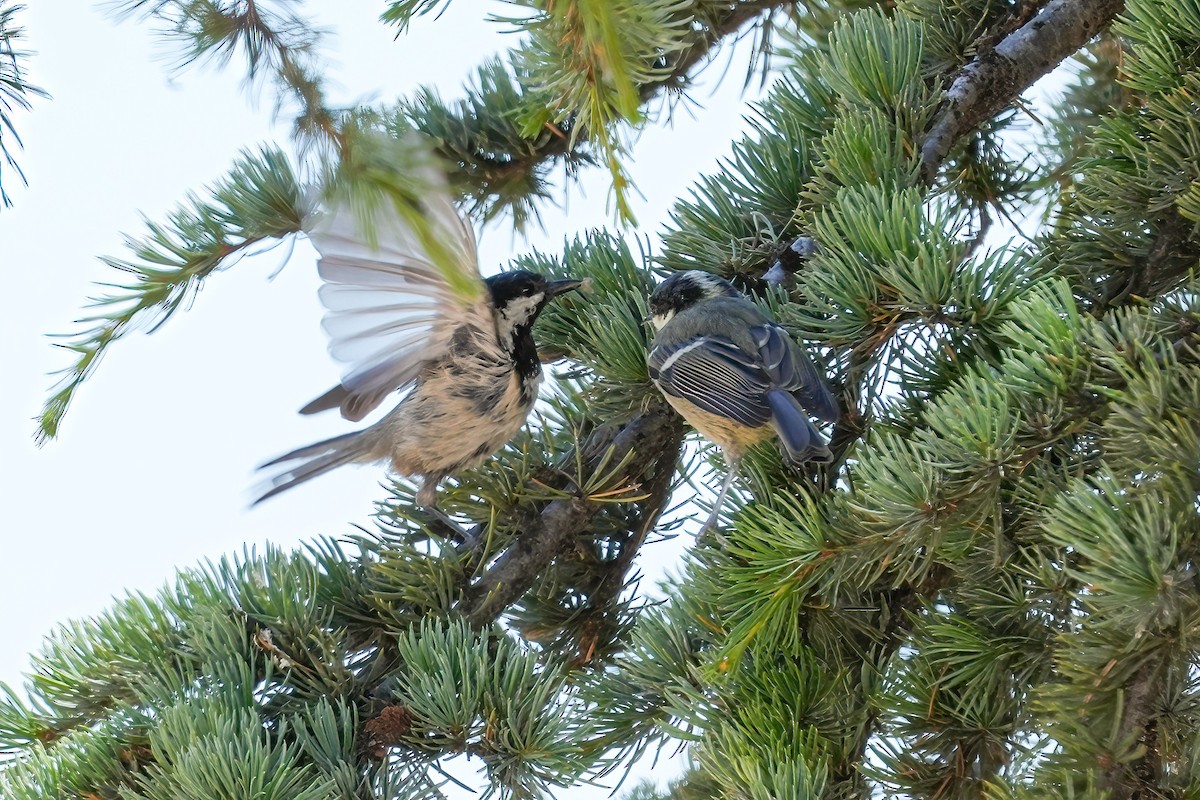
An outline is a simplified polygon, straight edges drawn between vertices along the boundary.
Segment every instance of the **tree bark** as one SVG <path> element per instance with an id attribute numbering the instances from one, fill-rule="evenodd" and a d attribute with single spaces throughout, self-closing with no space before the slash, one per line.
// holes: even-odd
<path id="1" fill-rule="evenodd" d="M 1125 0 L 1051 0 L 1033 19 L 1010 34 L 992 49 L 987 49 L 962 69 L 948 91 L 945 102 L 922 146 L 922 181 L 928 185 L 935 180 L 942 164 L 957 141 L 1009 105 L 1026 89 L 1108 26 L 1125 7 Z"/>
<path id="2" fill-rule="evenodd" d="M 492 621 L 529 589 L 539 575 L 555 558 L 569 550 L 576 537 L 587 532 L 593 519 L 603 507 L 603 502 L 576 497 L 551 501 L 480 579 L 466 589 L 459 608 L 473 625 L 481 627 Z M 683 435 L 682 420 L 662 402 L 656 400 L 651 408 L 623 426 L 612 440 L 615 461 L 619 461 L 633 453 L 627 472 L 631 481 L 646 481 L 664 470 L 674 471 Z M 644 529 L 653 526 L 653 520 L 642 520 Z M 585 449 L 595 452 L 590 441 Z"/>

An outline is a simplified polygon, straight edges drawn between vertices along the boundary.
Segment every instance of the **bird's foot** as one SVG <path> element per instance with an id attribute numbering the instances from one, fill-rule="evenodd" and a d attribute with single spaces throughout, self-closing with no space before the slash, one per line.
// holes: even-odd
<path id="1" fill-rule="evenodd" d="M 727 544 L 727 540 L 720 532 L 718 524 L 720 519 L 721 505 L 716 505 L 697 534 L 696 539 L 697 544 L 701 546 L 711 546 L 723 549 Z"/>
<path id="2" fill-rule="evenodd" d="M 461 552 L 472 549 L 479 543 L 479 535 L 469 531 L 435 505 L 427 505 L 422 507 L 424 512 L 431 516 L 439 524 L 436 531 L 431 528 L 431 532 L 443 535 L 449 534 L 447 538 L 453 539 L 456 543 L 456 548 Z"/>

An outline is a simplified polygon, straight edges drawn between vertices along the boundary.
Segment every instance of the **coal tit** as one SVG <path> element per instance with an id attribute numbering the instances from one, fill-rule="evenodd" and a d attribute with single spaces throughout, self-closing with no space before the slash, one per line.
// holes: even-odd
<path id="1" fill-rule="evenodd" d="M 808 415 L 833 423 L 839 417 L 837 402 L 808 357 L 778 325 L 723 278 L 698 270 L 675 272 L 653 290 L 648 302 L 651 323 L 657 331 L 647 358 L 650 376 L 667 400 L 697 431 L 723 449 L 729 469 L 704 530 L 715 524 L 722 503 L 747 448 L 775 434 L 791 462 L 829 459 L 830 450 Z"/>
<path id="2" fill-rule="evenodd" d="M 256 503 L 347 463 L 387 462 L 393 473 L 422 478 L 416 503 L 433 510 L 439 482 L 448 475 L 477 466 L 519 432 L 536 399 L 543 374 L 531 328 L 548 301 L 581 285 L 580 280 L 554 280 L 520 269 L 483 279 L 479 273 L 474 233 L 443 194 L 433 190 L 423 201 L 424 230 L 418 230 L 386 201 L 367 218 L 343 204 L 307 219 L 304 228 L 319 254 L 320 298 L 326 310 L 323 320 L 331 355 L 346 366 L 339 384 L 301 409 L 303 415 L 339 407 L 344 418 L 358 422 L 394 391 L 408 392 L 394 409 L 370 427 L 294 450 L 261 466 L 278 468 Z"/>

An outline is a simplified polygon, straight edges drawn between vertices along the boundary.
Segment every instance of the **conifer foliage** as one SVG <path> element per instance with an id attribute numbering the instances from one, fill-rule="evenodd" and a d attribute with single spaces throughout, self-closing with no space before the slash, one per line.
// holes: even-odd
<path id="1" fill-rule="evenodd" d="M 607 170 L 625 223 L 636 130 L 670 118 L 670 96 L 735 37 L 753 29 L 774 83 L 729 157 L 677 204 L 658 251 L 644 252 L 631 231 L 580 233 L 557 254 L 529 253 L 516 266 L 593 279 L 591 295 L 547 310 L 538 341 L 568 365 L 525 432 L 484 465 L 448 483 L 441 504 L 477 534 L 466 543 L 415 507 L 405 481 L 380 502 L 376 528 L 351 540 L 318 540 L 301 552 L 250 552 L 181 575 L 157 596 L 132 595 L 99 617 L 66 626 L 47 639 L 24 688 L 0 696 L 0 795 L 13 798 L 426 798 L 453 791 L 468 755 L 486 797 L 561 797 L 661 747 L 686 747 L 688 772 L 672 787 L 634 786 L 629 798 L 1178 798 L 1200 796 L 1200 550 L 1200 281 L 1200 3 L 1195 0 L 637 0 L 534 0 L 514 4 L 512 21 L 526 33 L 508 60 L 484 63 L 456 102 L 426 91 L 387 107 L 333 110 L 324 102 L 313 34 L 292 2 L 131 0 L 123 9 L 179 38 L 185 59 L 239 56 L 296 113 L 296 157 L 263 145 L 111 264 L 126 274 L 69 344 L 78 357 L 47 406 L 41 433 L 49 437 L 101 353 L 138 322 L 163 321 L 248 246 L 297 231 L 308 184 L 406 202 L 402 142 L 415 130 L 431 140 L 466 208 L 501 225 L 527 223 L 553 184 L 593 166 Z M 646 379 L 645 297 L 659 272 L 697 268 L 729 277 L 772 311 L 826 370 L 843 410 L 830 434 L 835 461 L 795 471 L 768 445 L 752 453 L 718 535 L 695 544 L 665 603 L 648 605 L 632 580 L 641 543 L 676 524 L 700 463 L 683 427 Z M 1019 95 L 1065 59 L 1063 98 L 1053 118 L 1029 122 Z M 391 0 L 382 17 L 402 34 L 416 15 L 435 14 L 446 2 Z M 1020 238 L 988 236 L 995 219 L 1028 218 Z M 798 236 L 817 242 L 804 258 L 786 257 Z"/>
<path id="2" fill-rule="evenodd" d="M 0 0 L 0 206 L 11 206 L 11 199 L 2 186 L 5 172 L 13 172 L 23 182 L 24 175 L 16 158 L 16 151 L 20 149 L 22 144 L 13 120 L 14 112 L 31 108 L 30 97 L 46 97 L 46 91 L 29 82 L 25 74 L 24 62 L 28 55 L 19 45 L 25 33 L 18 23 L 20 13 L 25 7 L 8 0 Z"/>

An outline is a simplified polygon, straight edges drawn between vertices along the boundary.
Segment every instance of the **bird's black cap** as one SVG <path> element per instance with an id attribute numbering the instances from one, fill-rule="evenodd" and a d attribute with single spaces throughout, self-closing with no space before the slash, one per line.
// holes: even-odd
<path id="1" fill-rule="evenodd" d="M 497 274 L 486 279 L 493 302 L 499 308 L 519 297 L 528 297 L 542 292 L 547 300 L 581 286 L 583 281 L 575 279 L 564 279 L 552 280 L 541 274 L 525 270 L 515 270 Z"/>
<path id="2" fill-rule="evenodd" d="M 681 311 L 705 300 L 725 296 L 736 297 L 740 295 L 736 288 L 726 280 L 716 275 L 699 270 L 687 270 L 674 273 L 655 288 L 648 300 L 648 307 L 652 316 L 667 316 Z"/>

